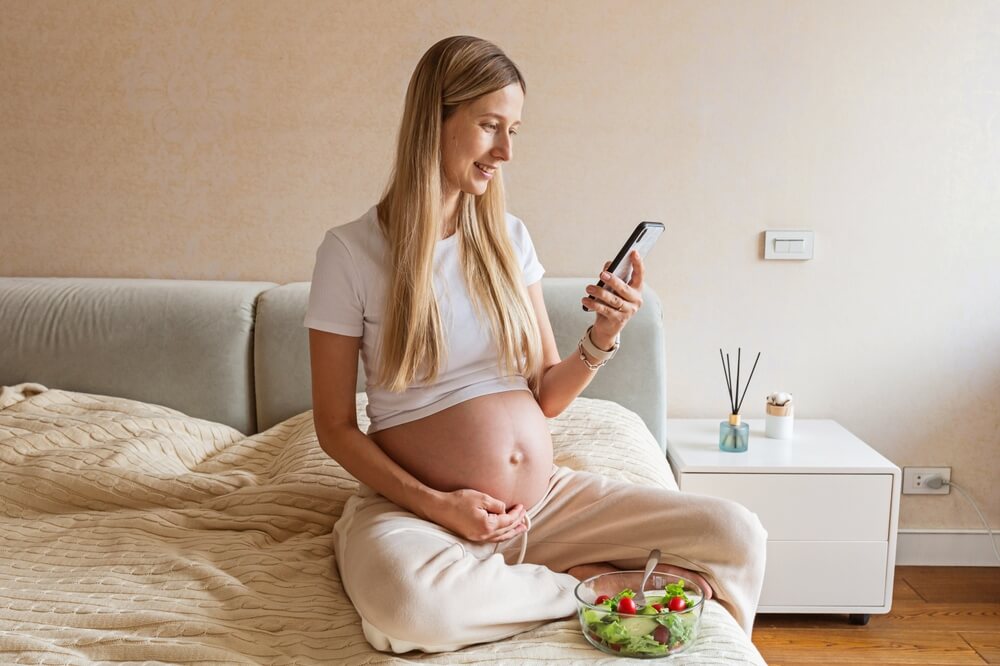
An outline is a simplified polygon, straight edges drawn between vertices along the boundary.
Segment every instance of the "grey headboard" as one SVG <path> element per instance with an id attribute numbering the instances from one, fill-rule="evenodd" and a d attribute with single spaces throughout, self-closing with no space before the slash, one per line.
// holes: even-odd
<path id="1" fill-rule="evenodd" d="M 254 312 L 258 296 L 275 283 L 204 281 L 84 278 L 0 278 L 0 386 L 32 381 L 53 388 L 129 398 L 164 405 L 193 416 L 228 424 L 247 434 L 256 428 L 252 367 L 249 361 L 253 343 Z"/>
<path id="2" fill-rule="evenodd" d="M 32 381 L 54 388 L 126 397 L 169 406 L 190 415 L 231 425 L 245 433 L 258 432 L 312 407 L 307 330 L 302 327 L 310 283 L 235 282 L 84 278 L 0 278 L 0 386 Z M 666 389 L 665 351 L 661 304 L 654 291 L 644 288 L 644 306 L 623 331 L 621 348 L 615 358 L 600 371 L 582 395 L 618 401 L 641 416 L 661 446 L 665 447 Z M 589 278 L 543 278 L 543 291 L 561 355 L 569 354 L 593 317 L 578 304 Z M 359 364 L 358 391 L 364 389 L 364 376 Z"/>

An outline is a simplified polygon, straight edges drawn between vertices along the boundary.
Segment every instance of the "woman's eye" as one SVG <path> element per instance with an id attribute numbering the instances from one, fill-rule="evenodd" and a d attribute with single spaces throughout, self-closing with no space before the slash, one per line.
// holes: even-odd
<path id="1" fill-rule="evenodd" d="M 493 124 L 488 124 L 484 126 L 494 131 L 498 130 L 498 125 L 495 123 L 491 123 Z M 513 130 L 512 129 L 509 133 L 512 135 L 517 135 L 517 132 Z"/>

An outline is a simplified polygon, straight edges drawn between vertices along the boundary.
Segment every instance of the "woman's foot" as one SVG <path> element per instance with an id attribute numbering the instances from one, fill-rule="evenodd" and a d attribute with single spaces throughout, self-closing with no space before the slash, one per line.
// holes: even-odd
<path id="1" fill-rule="evenodd" d="M 700 574 L 683 568 L 667 564 L 660 564 L 655 567 L 656 572 L 671 574 L 692 581 L 702 589 L 706 600 L 713 598 L 713 591 L 707 582 Z M 607 563 L 595 563 L 575 566 L 565 572 L 582 581 L 596 575 L 603 573 L 619 571 L 620 569 Z"/>

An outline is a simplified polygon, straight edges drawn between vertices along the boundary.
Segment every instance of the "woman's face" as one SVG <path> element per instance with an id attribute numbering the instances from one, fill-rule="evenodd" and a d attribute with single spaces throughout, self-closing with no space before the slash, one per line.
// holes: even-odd
<path id="1" fill-rule="evenodd" d="M 520 122 L 524 98 L 520 85 L 515 83 L 460 106 L 444 123 L 442 129 L 442 165 L 446 199 L 458 196 L 459 191 L 477 195 L 484 194 L 489 181 L 501 163 L 512 160 L 512 141 Z M 477 164 L 485 168 L 485 173 Z"/>

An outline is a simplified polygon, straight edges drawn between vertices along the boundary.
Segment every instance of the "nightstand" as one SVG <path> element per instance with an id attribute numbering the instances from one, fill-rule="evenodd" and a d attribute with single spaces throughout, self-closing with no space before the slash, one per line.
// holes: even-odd
<path id="1" fill-rule="evenodd" d="M 853 624 L 866 624 L 871 613 L 888 613 L 891 607 L 901 480 L 901 469 L 833 420 L 795 419 L 793 440 L 766 439 L 763 420 L 745 420 L 750 426 L 749 450 L 741 453 L 722 452 L 718 449 L 719 419 L 667 419 L 667 455 L 680 490 L 735 500 L 757 514 L 768 533 L 766 570 L 758 613 L 848 613 Z"/>

